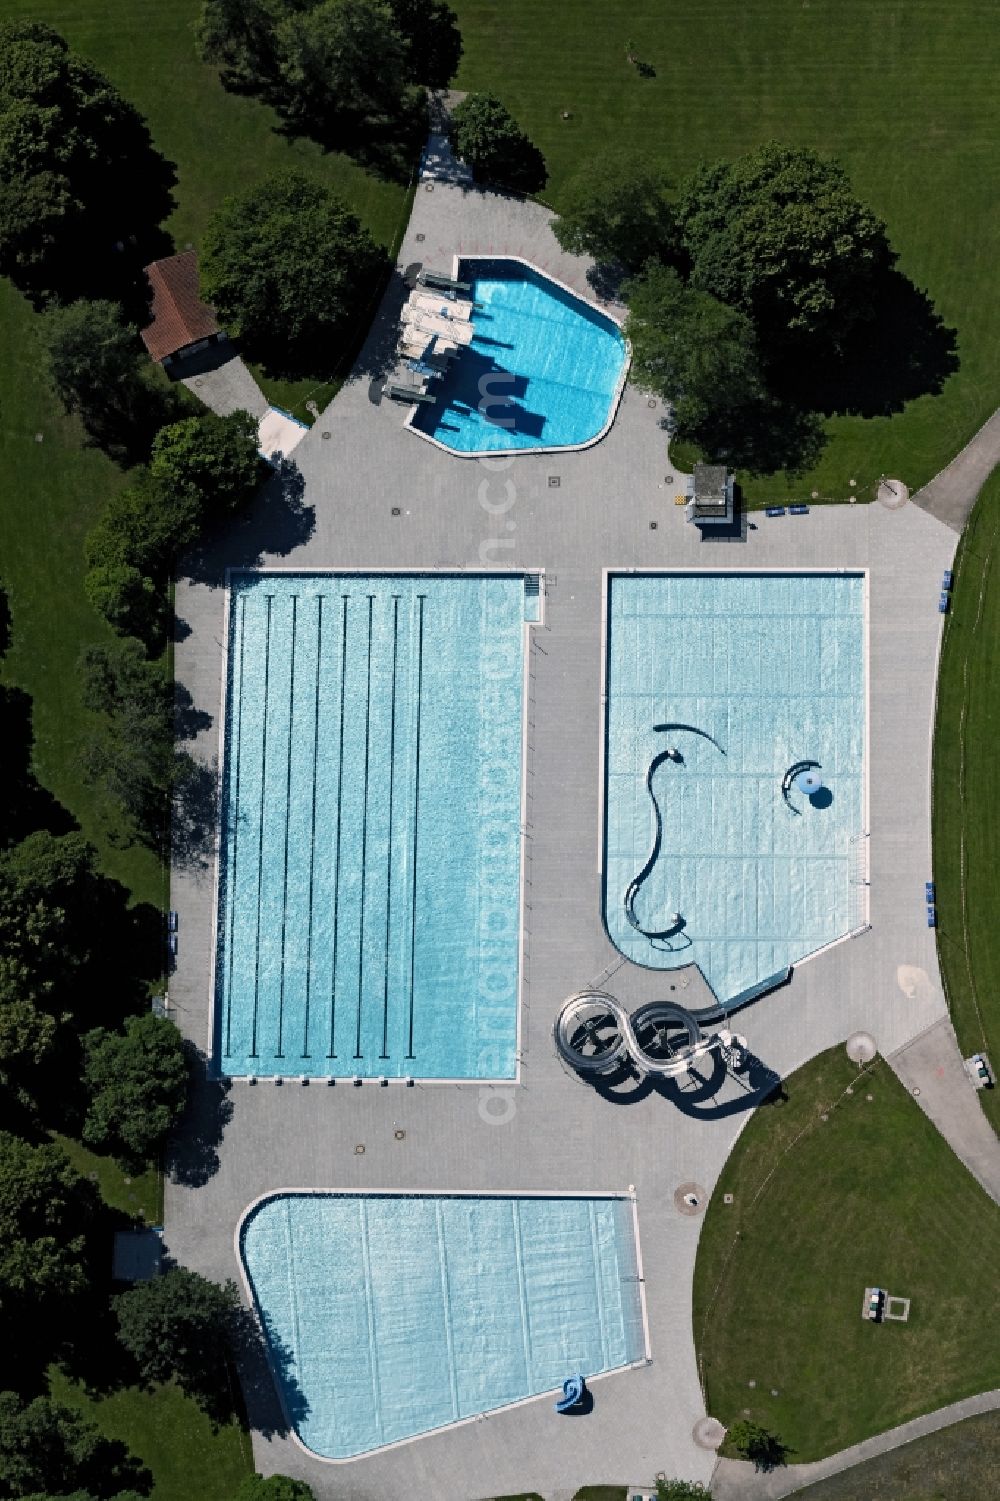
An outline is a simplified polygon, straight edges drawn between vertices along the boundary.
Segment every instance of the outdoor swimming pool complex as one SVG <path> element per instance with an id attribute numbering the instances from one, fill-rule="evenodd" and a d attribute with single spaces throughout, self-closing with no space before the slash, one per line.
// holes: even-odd
<path id="1" fill-rule="evenodd" d="M 574 1373 L 590 1377 L 646 1358 L 633 1204 L 627 1197 L 448 1196 L 287 1194 L 267 1198 L 248 1213 L 239 1236 L 244 1270 L 263 1324 L 289 1421 L 307 1448 L 326 1458 L 345 1459 L 553 1389 Z"/>
<path id="2" fill-rule="evenodd" d="M 460 351 L 447 373 L 430 387 L 436 404 L 416 407 L 412 425 L 459 454 L 583 446 L 597 438 L 610 423 L 623 385 L 626 363 L 626 345 L 615 323 L 600 311 L 530 267 L 518 261 L 469 259 L 460 262 L 458 277 L 472 285 L 474 335 L 471 345 Z"/>
<path id="3" fill-rule="evenodd" d="M 514 1077 L 519 983 L 523 676 L 526 621 L 539 616 L 538 576 L 508 575 L 293 573 L 234 574 L 229 596 L 227 685 L 215 981 L 215 1056 L 221 1072 L 232 1075 L 488 1078 Z"/>
<path id="4" fill-rule="evenodd" d="M 866 703 L 866 580 L 862 573 L 700 573 L 610 575 L 607 598 L 607 706 L 605 786 L 604 910 L 609 934 L 621 952 L 640 965 L 665 969 L 696 962 L 722 1003 L 735 1004 L 784 977 L 789 967 L 864 922 Z"/>

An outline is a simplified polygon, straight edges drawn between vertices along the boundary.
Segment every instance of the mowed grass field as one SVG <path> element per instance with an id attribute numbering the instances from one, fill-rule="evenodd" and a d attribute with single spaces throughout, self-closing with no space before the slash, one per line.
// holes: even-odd
<path id="1" fill-rule="evenodd" d="M 1000 1361 L 989 1314 L 997 1294 L 1000 1214 L 882 1060 L 861 1075 L 840 1046 L 813 1060 L 786 1080 L 787 1102 L 760 1108 L 746 1126 L 715 1188 L 702 1232 L 695 1275 L 694 1327 L 708 1410 L 728 1426 L 748 1414 L 789 1445 L 788 1462 L 815 1460 L 954 1400 L 1000 1385 Z M 861 1317 L 865 1287 L 876 1286 L 911 1299 L 909 1321 L 872 1324 Z"/>
<path id="2" fill-rule="evenodd" d="M 798 1501 L 994 1501 L 1000 1493 L 1000 1415 L 994 1412 L 972 1418 L 908 1444 L 795 1493 Z"/>
<path id="3" fill-rule="evenodd" d="M 835 154 L 844 163 L 860 196 L 885 218 L 905 275 L 928 292 L 946 323 L 957 328 L 961 368 L 938 397 L 920 398 L 892 419 L 835 418 L 829 423 L 830 441 L 817 470 L 797 480 L 750 479 L 745 486 L 751 499 L 793 495 L 847 498 L 854 477 L 859 495 L 869 499 L 881 473 L 898 476 L 915 488 L 945 464 L 1000 402 L 1000 303 L 995 295 L 996 266 L 1000 257 L 1000 89 L 1000 29 L 990 0 L 685 0 L 590 3 L 584 0 L 455 0 L 467 49 L 457 83 L 463 88 L 498 92 L 546 155 L 551 180 L 544 196 L 558 209 L 562 186 L 582 162 L 616 145 L 652 154 L 676 180 L 699 162 L 733 157 L 770 138 Z M 656 75 L 645 79 L 625 60 L 627 42 Z"/>
<path id="4" fill-rule="evenodd" d="M 995 1068 L 1000 1064 L 1000 923 L 998 919 L 998 874 L 1000 870 L 1000 783 L 997 776 L 1000 727 L 1000 473 L 997 469 L 984 487 L 958 549 L 951 607 L 945 622 L 940 666 L 934 752 L 933 852 L 938 916 L 938 951 L 949 1004 L 963 1054 L 986 1050 Z M 1000 1134 L 1000 1090 L 981 1090 L 979 1098 L 996 1131 Z"/>

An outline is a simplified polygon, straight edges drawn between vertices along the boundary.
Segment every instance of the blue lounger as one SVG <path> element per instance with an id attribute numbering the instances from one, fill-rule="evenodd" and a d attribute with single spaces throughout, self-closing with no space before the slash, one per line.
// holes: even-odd
<path id="1" fill-rule="evenodd" d="M 786 508 L 783 506 L 775 506 L 766 508 L 765 514 L 769 517 L 775 517 L 784 516 L 786 512 Z"/>

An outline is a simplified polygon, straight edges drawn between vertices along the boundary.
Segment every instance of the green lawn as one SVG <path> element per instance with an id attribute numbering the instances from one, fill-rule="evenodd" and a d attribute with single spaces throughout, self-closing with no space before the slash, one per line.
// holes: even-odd
<path id="1" fill-rule="evenodd" d="M 795 1493 L 798 1501 L 994 1501 L 1000 1493 L 1000 1415 L 995 1412 L 972 1418 L 868 1461 L 841 1474 Z"/>
<path id="2" fill-rule="evenodd" d="M 997 737 L 1000 715 L 1000 469 L 986 484 L 962 539 L 956 561 L 952 606 L 946 619 L 939 675 L 937 718 L 934 748 L 933 828 L 939 957 L 949 1005 L 963 1053 L 986 1049 L 994 1065 L 1000 1064 L 1000 926 L 997 922 L 997 866 L 1000 847 L 1000 790 L 997 783 Z M 1000 1097 L 994 1088 L 978 1095 L 995 1129 L 1000 1133 Z"/>
<path id="3" fill-rule="evenodd" d="M 149 1394 L 130 1387 L 103 1398 L 93 1399 L 78 1385 L 67 1380 L 57 1369 L 50 1372 L 50 1395 L 89 1416 L 107 1437 L 123 1441 L 137 1458 L 147 1465 L 155 1477 L 149 1501 L 231 1501 L 243 1478 L 254 1471 L 248 1432 L 236 1421 L 215 1429 L 195 1403 L 174 1386 L 162 1387 Z"/>
<path id="4" fill-rule="evenodd" d="M 135 1177 L 126 1176 L 111 1158 L 94 1153 L 81 1143 L 59 1133 L 53 1133 L 53 1139 L 61 1148 L 79 1173 L 92 1179 L 105 1203 L 127 1215 L 143 1219 L 149 1224 L 162 1223 L 162 1179 L 158 1169 L 151 1167 Z"/>
<path id="5" fill-rule="evenodd" d="M 816 472 L 787 487 L 781 479 L 748 482 L 750 497 L 819 494 L 844 499 L 855 477 L 858 496 L 869 498 L 882 471 L 917 486 L 947 462 L 1000 401 L 1000 306 L 995 295 L 995 269 L 1000 256 L 1000 216 L 996 212 L 996 142 L 1000 133 L 1000 36 L 992 6 L 973 0 L 728 0 L 612 0 L 586 6 L 579 0 L 504 0 L 455 0 L 466 46 L 458 86 L 498 91 L 546 155 L 551 176 L 545 197 L 558 208 L 561 188 L 577 163 L 615 143 L 649 151 L 678 179 L 700 160 L 732 157 L 771 137 L 837 154 L 848 169 L 859 193 L 885 217 L 905 274 L 929 292 L 945 321 L 959 329 L 961 369 L 938 398 L 921 398 L 894 419 L 835 419 L 830 425 L 831 441 Z M 628 40 L 657 76 L 643 80 L 624 58 Z"/>
<path id="6" fill-rule="evenodd" d="M 787 1103 L 760 1108 L 742 1133 L 712 1196 L 699 1247 L 694 1294 L 695 1335 L 708 1409 L 728 1426 L 747 1413 L 790 1445 L 792 1463 L 814 1460 L 952 1401 L 1000 1385 L 1000 1358 L 987 1312 L 995 1304 L 1000 1209 L 989 1200 L 884 1063 L 860 1076 L 839 1046 L 799 1069 L 786 1083 Z M 861 1318 L 864 1289 L 872 1284 L 912 1299 L 909 1322 L 874 1325 Z"/>

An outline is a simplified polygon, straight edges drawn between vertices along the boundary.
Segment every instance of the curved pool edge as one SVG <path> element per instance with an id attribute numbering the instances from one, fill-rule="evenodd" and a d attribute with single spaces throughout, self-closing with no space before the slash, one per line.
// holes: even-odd
<path id="1" fill-rule="evenodd" d="M 439 1197 L 462 1198 L 618 1199 L 630 1204 L 643 1338 L 643 1355 L 625 1364 L 587 1376 L 587 1385 L 652 1364 L 650 1329 L 644 1277 L 636 1191 L 630 1184 L 627 1189 L 597 1190 L 483 1190 L 479 1189 L 282 1187 L 264 1191 L 249 1202 L 240 1214 L 233 1233 L 233 1246 L 244 1296 L 257 1322 L 263 1343 L 263 1351 L 286 1431 L 282 1437 L 289 1438 L 306 1457 L 322 1465 L 340 1466 L 357 1464 L 393 1450 L 562 1394 L 561 1385 L 491 1408 L 348 1456 L 327 1456 L 312 1448 L 301 1436 L 289 1412 L 284 1389 L 274 1363 L 262 1311 L 243 1257 L 243 1237 L 245 1228 L 256 1213 L 270 1201 L 291 1197 Z"/>
<path id="2" fill-rule="evenodd" d="M 535 275 L 552 283 L 566 294 L 606 319 L 615 326 L 622 340 L 624 355 L 621 371 L 610 403 L 607 421 L 598 433 L 578 444 L 547 445 L 519 448 L 503 448 L 465 451 L 456 449 L 423 431 L 415 422 L 420 406 L 415 402 L 410 405 L 403 426 L 437 449 L 453 457 L 466 460 L 525 457 L 584 451 L 603 441 L 614 424 L 624 395 L 632 360 L 632 345 L 622 332 L 625 319 L 594 302 L 560 279 L 524 257 L 513 254 L 457 254 L 453 256 L 452 275 L 457 280 L 460 265 L 464 262 L 485 262 L 508 261 L 526 268 Z"/>

